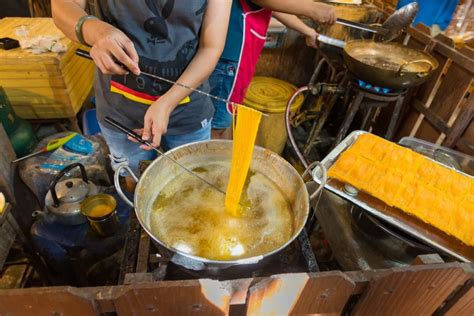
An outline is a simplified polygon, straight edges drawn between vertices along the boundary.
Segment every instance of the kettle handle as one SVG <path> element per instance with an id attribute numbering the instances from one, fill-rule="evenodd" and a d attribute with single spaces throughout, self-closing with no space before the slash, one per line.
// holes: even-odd
<path id="1" fill-rule="evenodd" d="M 82 164 L 78 163 L 74 163 L 68 166 L 67 166 L 58 173 L 51 184 L 49 190 L 51 191 L 51 195 L 53 200 L 53 205 L 56 207 L 60 206 L 59 205 L 59 200 L 57 196 L 56 190 L 56 186 L 59 181 L 62 177 L 66 175 L 66 173 L 77 167 L 79 167 L 81 171 L 81 176 L 83 181 L 87 183 L 88 183 L 88 180 L 85 168 Z"/>

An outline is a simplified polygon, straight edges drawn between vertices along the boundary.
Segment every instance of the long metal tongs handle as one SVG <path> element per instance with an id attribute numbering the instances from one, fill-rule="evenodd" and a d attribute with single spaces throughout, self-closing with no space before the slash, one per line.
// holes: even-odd
<path id="1" fill-rule="evenodd" d="M 342 25 L 362 30 L 383 35 L 387 34 L 390 31 L 381 27 L 375 27 L 347 20 L 343 19 L 337 18 L 335 23 Z"/>
<path id="2" fill-rule="evenodd" d="M 221 193 L 225 195 L 226 193 L 218 187 L 200 176 L 176 160 L 170 157 L 164 153 L 159 149 L 152 145 L 152 143 L 148 141 L 142 139 L 140 135 L 136 134 L 135 132 L 116 121 L 106 116 L 105 120 L 107 123 L 113 126 L 142 144 L 148 146 L 154 150 L 163 157 L 167 159 L 186 171 L 190 174 L 213 188 Z"/>
<path id="3" fill-rule="evenodd" d="M 243 103 L 241 104 L 233 102 L 206 92 L 186 85 L 166 78 L 153 74 L 141 71 L 141 75 L 142 74 L 151 78 L 157 79 L 164 82 L 181 87 L 208 97 L 210 98 L 230 105 L 234 108 L 236 108 L 241 105 L 246 105 Z M 76 49 L 76 55 L 85 58 L 92 60 L 89 52 L 81 49 Z M 119 62 L 115 61 L 117 64 L 127 70 L 127 67 Z M 263 116 L 268 117 L 268 114 L 262 113 Z"/>
<path id="4" fill-rule="evenodd" d="M 178 86 L 211 98 L 224 103 L 232 105 L 234 108 L 240 105 L 236 103 L 219 97 L 218 97 L 211 94 L 189 86 L 157 75 L 141 71 L 142 74 L 151 78 L 157 79 L 170 84 Z M 87 59 L 92 60 L 92 58 L 89 52 L 81 49 L 76 49 L 76 55 Z M 118 61 L 114 60 L 121 68 L 127 69 L 127 67 Z M 262 115 L 267 116 L 266 113 Z"/>

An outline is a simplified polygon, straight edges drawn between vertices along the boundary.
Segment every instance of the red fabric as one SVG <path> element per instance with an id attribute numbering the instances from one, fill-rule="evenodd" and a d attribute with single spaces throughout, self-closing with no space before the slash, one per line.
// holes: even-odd
<path id="1" fill-rule="evenodd" d="M 267 30 L 272 16 L 272 11 L 264 8 L 258 10 L 254 10 L 248 5 L 247 0 L 240 0 L 243 9 L 244 29 L 243 40 L 238 68 L 232 89 L 229 98 L 230 101 L 237 103 L 241 103 L 243 100 L 247 89 L 255 72 L 258 59 L 265 43 Z M 232 114 L 234 109 L 228 103 L 228 111 Z"/>

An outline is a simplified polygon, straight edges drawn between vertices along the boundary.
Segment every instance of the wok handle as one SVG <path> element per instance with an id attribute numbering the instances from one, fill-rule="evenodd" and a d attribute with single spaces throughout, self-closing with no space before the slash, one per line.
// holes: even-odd
<path id="1" fill-rule="evenodd" d="M 345 42 L 334 38 L 323 35 L 318 35 L 318 41 L 328 45 L 344 48 L 345 44 Z"/>
<path id="2" fill-rule="evenodd" d="M 133 202 L 129 200 L 123 192 L 120 183 L 120 174 L 122 170 L 127 171 L 132 177 L 136 182 L 138 182 L 138 178 L 137 177 L 130 168 L 127 164 L 121 164 L 116 167 L 116 169 L 114 175 L 114 184 L 118 194 L 123 201 L 127 204 L 133 208 L 134 206 Z"/>
<path id="3" fill-rule="evenodd" d="M 398 71 L 398 75 L 401 76 L 405 75 L 403 70 L 410 64 L 422 63 L 427 64 L 429 65 L 429 69 L 426 71 L 417 73 L 417 76 L 420 77 L 424 77 L 428 75 L 432 70 L 433 69 L 433 65 L 429 60 L 425 59 L 420 59 L 416 60 L 408 61 L 407 62 L 401 65 Z"/>

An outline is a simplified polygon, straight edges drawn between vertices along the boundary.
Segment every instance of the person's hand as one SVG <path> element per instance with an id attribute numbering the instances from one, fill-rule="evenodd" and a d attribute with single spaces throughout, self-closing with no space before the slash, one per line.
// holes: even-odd
<path id="1" fill-rule="evenodd" d="M 85 23 L 83 31 L 85 37 L 89 44 L 92 44 L 90 54 L 98 68 L 100 69 L 103 74 L 115 74 L 122 75 L 127 74 L 129 70 L 136 75 L 140 75 L 140 70 L 138 66 L 138 61 L 139 59 L 133 43 L 123 32 L 109 24 L 99 20 L 90 20 Z M 128 70 L 123 68 L 116 63 L 115 60 L 126 66 Z"/>
<path id="2" fill-rule="evenodd" d="M 316 2 L 312 5 L 312 7 L 308 15 L 309 19 L 310 18 L 317 23 L 322 24 L 327 24 L 331 25 L 335 23 L 336 19 L 336 13 L 334 7 L 330 5 L 322 3 Z"/>
<path id="3" fill-rule="evenodd" d="M 305 41 L 307 46 L 313 48 L 318 48 L 317 43 L 318 34 L 313 28 L 309 28 L 307 34 L 305 34 Z"/>
<path id="4" fill-rule="evenodd" d="M 150 141 L 154 147 L 159 147 L 161 142 L 162 135 L 166 133 L 172 108 L 163 102 L 157 101 L 153 103 L 147 111 L 144 118 L 144 127 L 142 131 L 138 130 L 138 134 L 142 135 L 142 139 Z M 150 150 L 151 148 L 145 145 L 143 145 L 140 147 L 146 150 Z"/>

